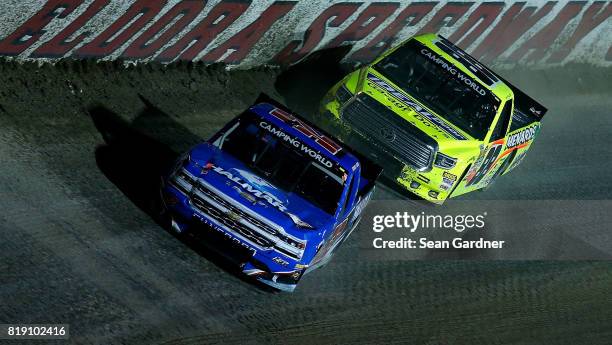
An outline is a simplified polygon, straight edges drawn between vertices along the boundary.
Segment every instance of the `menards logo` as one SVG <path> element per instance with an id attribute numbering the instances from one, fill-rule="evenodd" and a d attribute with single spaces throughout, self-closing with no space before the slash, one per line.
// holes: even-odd
<path id="1" fill-rule="evenodd" d="M 512 148 L 523 144 L 531 140 L 535 135 L 538 126 L 531 126 L 509 136 L 507 142 L 506 148 Z"/>

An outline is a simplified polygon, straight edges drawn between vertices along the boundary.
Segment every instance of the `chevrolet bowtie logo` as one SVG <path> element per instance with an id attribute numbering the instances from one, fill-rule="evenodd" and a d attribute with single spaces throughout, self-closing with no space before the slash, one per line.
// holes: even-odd
<path id="1" fill-rule="evenodd" d="M 228 211 L 226 214 L 230 220 L 231 219 L 233 221 L 238 221 L 242 218 L 241 217 L 239 214 L 232 211 Z"/>

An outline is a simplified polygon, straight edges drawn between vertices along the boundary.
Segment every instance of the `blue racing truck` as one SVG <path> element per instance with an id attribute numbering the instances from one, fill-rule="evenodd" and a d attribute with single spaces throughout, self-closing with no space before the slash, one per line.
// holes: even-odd
<path id="1" fill-rule="evenodd" d="M 162 186 L 162 199 L 171 228 L 178 233 L 190 233 L 204 236 L 209 246 L 238 265 L 243 273 L 279 290 L 293 291 L 302 276 L 327 262 L 336 248 L 345 240 L 358 224 L 362 211 L 372 196 L 376 180 L 382 169 L 357 153 L 338 143 L 322 131 L 265 96 L 246 111 L 231 121 L 208 141 L 197 145 L 179 159 Z"/>

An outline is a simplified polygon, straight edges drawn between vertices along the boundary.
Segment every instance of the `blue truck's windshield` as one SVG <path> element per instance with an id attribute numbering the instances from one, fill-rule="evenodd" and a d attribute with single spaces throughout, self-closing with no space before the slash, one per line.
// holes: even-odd
<path id="1" fill-rule="evenodd" d="M 485 137 L 497 112 L 500 102 L 490 91 L 452 65 L 416 40 L 411 40 L 377 63 L 374 67 L 377 71 L 427 107 L 432 110 L 475 138 L 481 140 Z"/>
<path id="2" fill-rule="evenodd" d="M 296 194 L 329 214 L 333 214 L 336 210 L 342 193 L 344 184 L 342 178 L 337 174 L 301 153 L 297 148 L 278 138 L 263 128 L 253 119 L 244 116 L 222 136 L 218 146 L 225 152 L 236 158 L 251 168 L 255 174 L 264 179 L 283 191 Z"/>

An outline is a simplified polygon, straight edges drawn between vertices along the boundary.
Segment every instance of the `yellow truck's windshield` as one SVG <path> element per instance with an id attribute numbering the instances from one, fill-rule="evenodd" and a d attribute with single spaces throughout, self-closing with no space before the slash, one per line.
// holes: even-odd
<path id="1" fill-rule="evenodd" d="M 430 49 L 415 40 L 411 40 L 374 65 L 374 69 L 398 86 L 421 103 L 475 138 L 480 140 L 484 139 L 498 109 L 500 102 L 492 93 L 478 82 L 464 73 Z"/>

